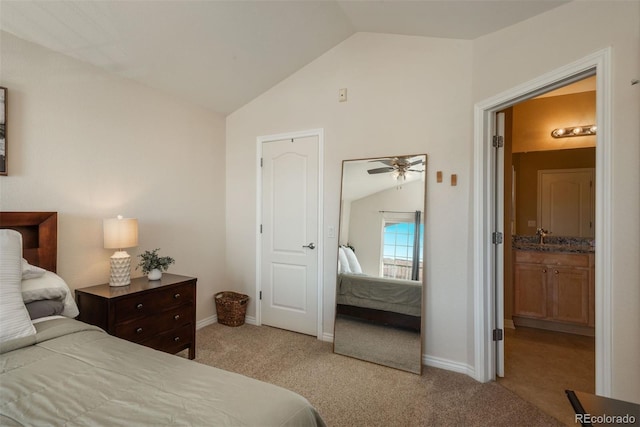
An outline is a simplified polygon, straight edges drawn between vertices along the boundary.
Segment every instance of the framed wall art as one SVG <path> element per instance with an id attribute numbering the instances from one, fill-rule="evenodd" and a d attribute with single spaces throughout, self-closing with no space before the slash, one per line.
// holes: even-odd
<path id="1" fill-rule="evenodd" d="M 7 146 L 6 133 L 7 111 L 7 89 L 4 87 L 0 87 L 0 175 L 7 175 Z"/>

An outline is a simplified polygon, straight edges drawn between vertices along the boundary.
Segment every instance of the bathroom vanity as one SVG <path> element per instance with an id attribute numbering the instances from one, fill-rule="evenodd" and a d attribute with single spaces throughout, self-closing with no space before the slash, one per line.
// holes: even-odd
<path id="1" fill-rule="evenodd" d="M 516 239 L 513 243 L 513 272 L 514 294 L 513 321 L 516 326 L 526 326 L 591 336 L 594 335 L 595 316 L 594 255 L 593 247 L 580 241 L 565 241 L 561 239 L 551 242 L 542 244 L 530 241 Z"/>

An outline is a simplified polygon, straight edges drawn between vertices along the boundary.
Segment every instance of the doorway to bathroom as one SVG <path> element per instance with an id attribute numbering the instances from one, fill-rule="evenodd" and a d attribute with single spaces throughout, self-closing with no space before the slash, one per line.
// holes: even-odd
<path id="1" fill-rule="evenodd" d="M 503 265 L 504 365 L 497 370 L 500 383 L 563 422 L 573 422 L 573 412 L 565 397 L 564 389 L 574 389 L 595 393 L 595 227 L 596 111 L 596 75 L 591 75 L 554 90 L 510 106 L 498 114 L 503 136 L 503 205 L 504 243 L 502 247 Z"/>

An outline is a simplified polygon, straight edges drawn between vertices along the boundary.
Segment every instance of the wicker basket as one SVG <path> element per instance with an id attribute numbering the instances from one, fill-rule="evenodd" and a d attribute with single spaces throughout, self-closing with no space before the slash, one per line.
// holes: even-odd
<path id="1" fill-rule="evenodd" d="M 249 296 L 231 291 L 224 291 L 215 294 L 214 298 L 216 305 L 218 323 L 225 325 L 234 327 L 243 325 L 245 321 L 246 310 Z"/>

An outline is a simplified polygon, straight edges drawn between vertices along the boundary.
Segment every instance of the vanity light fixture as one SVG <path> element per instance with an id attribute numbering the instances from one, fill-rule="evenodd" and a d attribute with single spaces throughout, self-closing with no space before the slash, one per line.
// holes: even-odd
<path id="1" fill-rule="evenodd" d="M 584 126 L 580 126 L 561 128 L 554 129 L 551 133 L 551 136 L 555 138 L 573 137 L 595 135 L 597 131 L 597 125 L 586 125 Z"/>
<path id="2" fill-rule="evenodd" d="M 116 218 L 104 219 L 103 224 L 104 244 L 104 248 L 111 249 L 116 249 L 116 251 L 110 258 L 110 286 L 125 286 L 130 284 L 131 258 L 129 254 L 123 249 L 138 246 L 138 223 L 137 219 L 129 218 L 124 218 L 120 215 Z"/>

